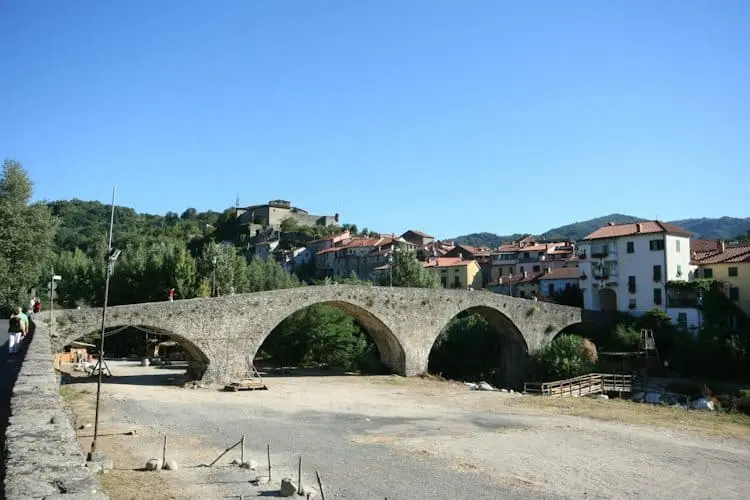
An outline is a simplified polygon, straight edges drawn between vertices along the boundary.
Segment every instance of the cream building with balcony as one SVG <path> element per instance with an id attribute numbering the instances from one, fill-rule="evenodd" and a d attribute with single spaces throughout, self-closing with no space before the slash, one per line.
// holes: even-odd
<path id="1" fill-rule="evenodd" d="M 691 266 L 690 233 L 674 225 L 658 221 L 626 224 L 609 224 L 586 236 L 578 248 L 580 273 L 579 286 L 582 291 L 585 309 L 623 312 L 639 315 L 653 308 L 665 310 L 675 322 L 696 326 L 701 322 L 696 308 L 667 308 L 667 294 L 666 285 L 668 281 L 688 281 L 695 266 Z"/>

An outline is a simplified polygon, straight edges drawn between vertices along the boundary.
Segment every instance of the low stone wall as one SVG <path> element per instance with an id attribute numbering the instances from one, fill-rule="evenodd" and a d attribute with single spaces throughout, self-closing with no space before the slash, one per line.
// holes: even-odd
<path id="1" fill-rule="evenodd" d="M 48 331 L 39 324 L 28 346 L 11 399 L 11 414 L 6 432 L 5 479 L 6 499 L 82 499 L 101 500 L 108 499 L 91 470 L 86 467 L 86 457 L 80 447 L 73 427 L 59 392 L 59 384 L 53 368 L 53 358 Z"/>

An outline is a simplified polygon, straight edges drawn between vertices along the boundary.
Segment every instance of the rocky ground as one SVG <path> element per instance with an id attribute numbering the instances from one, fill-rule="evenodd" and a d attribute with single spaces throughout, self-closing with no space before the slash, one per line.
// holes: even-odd
<path id="1" fill-rule="evenodd" d="M 746 421 L 735 422 L 718 415 L 699 415 L 695 412 L 612 401 L 574 400 L 547 402 L 535 397 L 468 390 L 459 384 L 414 378 L 337 376 L 267 377 L 270 391 L 228 393 L 210 389 L 187 389 L 166 385 L 179 371 L 156 367 L 139 367 L 136 363 L 110 362 L 114 376 L 104 388 L 100 432 L 109 433 L 136 430 L 135 436 L 102 436 L 98 446 L 115 460 L 115 470 L 101 478 L 113 498 L 234 498 L 276 495 L 281 477 L 297 477 L 297 457 L 303 456 L 303 484 L 315 485 L 315 469 L 320 471 L 327 499 L 373 499 L 626 498 L 747 498 L 750 451 Z M 74 404 L 80 425 L 91 423 L 95 388 L 94 379 L 79 379 L 61 388 L 66 399 Z M 231 451 L 212 468 L 204 467 L 245 434 L 248 458 L 258 463 L 256 472 L 229 463 L 240 458 L 239 448 Z M 167 458 L 179 462 L 179 471 L 146 472 L 140 470 L 149 458 L 161 457 L 164 434 L 168 437 Z M 250 480 L 267 475 L 266 444 L 271 448 L 272 483 L 254 486 Z M 79 430 L 83 447 L 90 448 L 92 427 Z M 618 422 L 622 420 L 660 425 L 636 425 Z M 597 419 L 571 415 L 592 413 Z"/>

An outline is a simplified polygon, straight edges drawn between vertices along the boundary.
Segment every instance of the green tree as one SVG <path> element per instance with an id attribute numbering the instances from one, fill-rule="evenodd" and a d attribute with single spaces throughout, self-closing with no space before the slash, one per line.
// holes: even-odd
<path id="1" fill-rule="evenodd" d="M 596 363 L 596 349 L 590 341 L 579 336 L 562 334 L 556 337 L 551 341 L 541 346 L 534 354 L 533 358 L 538 377 L 546 381 L 571 378 L 591 371 Z"/>
<path id="2" fill-rule="evenodd" d="M 25 304 L 28 299 L 31 287 L 47 282 L 46 276 L 52 255 L 54 239 L 57 223 L 46 206 L 41 203 L 30 203 L 32 192 L 32 182 L 19 161 L 5 158 L 0 183 L 0 242 L 0 280 L 3 284 L 0 288 L 0 308 L 6 313 L 15 305 Z"/>
<path id="3" fill-rule="evenodd" d="M 440 279 L 438 275 L 430 270 L 425 268 L 422 263 L 418 261 L 415 252 L 402 249 L 393 251 L 392 274 L 387 271 L 381 272 L 376 280 L 378 284 L 384 286 L 391 285 L 401 287 L 432 288 L 440 288 Z"/>

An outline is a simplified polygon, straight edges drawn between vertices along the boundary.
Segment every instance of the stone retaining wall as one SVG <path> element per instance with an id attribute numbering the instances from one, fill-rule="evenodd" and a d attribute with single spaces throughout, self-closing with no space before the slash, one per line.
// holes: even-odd
<path id="1" fill-rule="evenodd" d="M 109 498 L 102 490 L 98 481 L 90 469 L 86 467 L 86 457 L 79 445 L 74 429 L 59 392 L 59 383 L 53 368 L 52 352 L 48 331 L 39 324 L 28 346 L 11 398 L 11 414 L 6 432 L 5 477 L 5 491 L 7 500 L 24 499 L 76 499 L 105 500 Z"/>

